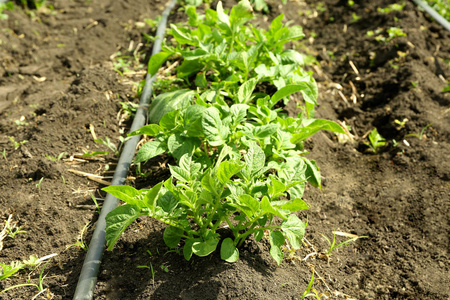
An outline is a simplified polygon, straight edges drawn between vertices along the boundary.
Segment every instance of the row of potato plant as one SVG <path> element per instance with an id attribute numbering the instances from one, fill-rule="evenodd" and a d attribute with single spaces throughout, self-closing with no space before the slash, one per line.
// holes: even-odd
<path id="1" fill-rule="evenodd" d="M 249 0 L 243 0 L 226 13 L 219 1 L 216 10 L 206 9 L 204 16 L 198 14 L 194 6 L 185 7 L 188 18 L 188 26 L 171 25 L 169 32 L 173 39 L 164 43 L 163 50 L 149 60 L 148 72 L 154 75 L 166 61 L 179 62 L 176 72 L 177 89 L 158 94 L 149 108 L 149 124 L 128 135 L 144 134 L 154 138 L 139 149 L 134 162 L 141 163 L 166 152 L 176 159 L 177 165 L 170 166 L 171 177 L 149 189 L 138 190 L 129 186 L 112 186 L 102 189 L 127 203 L 113 210 L 107 217 L 106 239 L 110 251 L 127 226 L 140 216 L 149 216 L 168 224 L 162 237 L 169 248 L 180 247 L 187 261 L 194 255 L 205 256 L 215 251 L 221 241 L 220 252 L 222 259 L 232 263 L 239 258 L 239 248 L 247 237 L 253 234 L 256 241 L 260 241 L 267 230 L 271 248 L 269 252 L 279 265 L 284 257 L 281 248 L 288 241 L 294 250 L 300 248 L 306 225 L 294 214 L 309 207 L 302 199 L 306 181 L 319 188 L 321 179 L 316 163 L 304 157 L 303 141 L 321 129 L 344 133 L 340 126 L 331 121 L 313 118 L 318 95 L 316 83 L 310 74 L 302 69 L 303 56 L 296 51 L 283 49 L 287 43 L 301 39 L 304 35 L 300 26 L 284 26 L 282 14 L 273 20 L 267 31 L 247 23 L 254 17 Z M 292 94 L 300 92 L 305 102 L 298 106 L 302 108 L 297 118 L 288 117 L 281 109 Z M 225 227 L 232 231 L 232 236 L 221 240 L 218 230 Z"/>

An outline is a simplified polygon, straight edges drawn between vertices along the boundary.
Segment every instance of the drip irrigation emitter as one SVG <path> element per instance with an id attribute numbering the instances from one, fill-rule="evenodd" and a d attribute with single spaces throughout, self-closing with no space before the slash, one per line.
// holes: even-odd
<path id="1" fill-rule="evenodd" d="M 107 194 L 89 246 L 89 249 L 86 255 L 73 299 L 78 300 L 92 299 L 97 280 L 97 276 L 106 242 L 105 238 L 106 234 L 106 225 L 105 216 L 119 204 L 119 199 L 109 194 Z M 130 165 L 135 153 L 136 147 L 140 139 L 140 135 L 132 137 L 126 141 L 114 174 L 111 185 L 124 185 Z M 152 86 L 155 79 L 156 75 L 147 74 L 145 85 L 141 94 L 139 107 L 137 110 L 130 130 L 135 131 L 145 125 L 149 105 L 152 94 Z M 176 4 L 177 0 L 171 0 L 163 13 L 156 32 L 155 39 L 152 51 L 152 55 L 161 51 L 161 45 L 166 29 L 168 16 Z"/>
<path id="2" fill-rule="evenodd" d="M 412 0 L 416 5 L 420 7 L 426 12 L 433 18 L 434 18 L 436 22 L 443 26 L 443 27 L 449 31 L 450 31 L 450 22 L 449 22 L 442 16 L 426 3 L 424 1 L 420 0 Z"/>

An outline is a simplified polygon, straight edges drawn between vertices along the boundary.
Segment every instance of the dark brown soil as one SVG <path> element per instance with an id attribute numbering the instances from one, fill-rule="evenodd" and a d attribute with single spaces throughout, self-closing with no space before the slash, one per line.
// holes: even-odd
<path id="1" fill-rule="evenodd" d="M 125 233 L 113 251 L 104 254 L 94 299 L 300 299 L 315 269 L 314 288 L 320 293 L 327 293 L 334 299 L 450 299 L 449 255 L 450 145 L 450 95 L 441 93 L 450 72 L 450 34 L 431 21 L 409 1 L 402 11 L 383 14 L 376 9 L 387 7 L 392 1 L 359 1 L 350 8 L 347 1 L 326 0 L 319 5 L 317 1 L 291 1 L 286 5 L 271 4 L 271 14 L 257 17 L 262 25 L 283 11 L 294 23 L 303 25 L 307 38 L 301 43 L 293 46 L 316 57 L 317 63 L 313 69 L 321 91 L 317 116 L 350 124 L 354 139 L 343 143 L 330 133 L 319 133 L 307 143 L 310 158 L 317 160 L 324 178 L 322 191 L 310 187 L 304 197 L 312 207 L 302 218 L 309 220 L 304 248 L 278 268 L 270 258 L 267 243 L 246 242 L 239 262 L 232 264 L 221 261 L 218 254 L 203 258 L 194 257 L 189 263 L 175 252 L 169 252 L 162 239 L 163 225 L 148 218 L 139 219 Z M 109 177 L 117 158 L 112 154 L 83 162 L 70 159 L 74 154 L 86 151 L 110 151 L 107 147 L 93 141 L 92 127 L 99 138 L 109 137 L 114 144 L 119 145 L 119 137 L 127 128 L 120 102 L 136 102 L 132 81 L 140 81 L 144 75 L 121 76 L 113 70 L 112 54 L 131 55 L 139 43 L 143 43 L 140 54 L 151 48 L 142 38 L 142 32 L 152 33 L 152 28 L 138 26 L 146 18 L 155 18 L 163 9 L 164 1 L 49 1 L 55 10 L 25 11 L 20 8 L 8 13 L 9 19 L 0 23 L 0 151 L 6 151 L 0 158 L 0 220 L 6 220 L 10 214 L 25 233 L 4 240 L 0 256 L 1 263 L 58 253 L 46 267 L 44 285 L 47 289 L 38 299 L 72 299 L 86 251 L 72 247 L 85 224 L 90 223 L 86 239 L 90 237 L 98 215 L 90 194 L 100 198 L 103 185 L 69 171 L 73 170 Z M 368 237 L 333 251 L 328 260 L 322 255 L 310 255 L 326 251 L 328 246 L 321 233 L 331 238 L 334 230 Z M 32 273 L 22 271 L 16 276 L 0 281 L 0 290 L 30 281 L 35 284 L 42 266 Z M 375 126 L 388 142 L 377 154 L 371 153 L 364 144 L 367 135 Z M 400 27 L 408 36 L 378 43 L 367 31 L 381 29 L 383 35 L 389 27 Z M 0 294 L 0 299 L 30 299 L 39 292 L 35 287 L 21 287 Z M 148 166 L 153 172 L 147 180 L 147 186 L 161 179 L 165 172 L 162 159 Z M 16 149 L 9 137 L 17 142 L 28 141 Z M 171 21 L 183 19 L 179 11 L 171 17 Z M 61 159 L 48 159 L 65 152 Z M 394 122 L 407 120 L 402 127 Z"/>

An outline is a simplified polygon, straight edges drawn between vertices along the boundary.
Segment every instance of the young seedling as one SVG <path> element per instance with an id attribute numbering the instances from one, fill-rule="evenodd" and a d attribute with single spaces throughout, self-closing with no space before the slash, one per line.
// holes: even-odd
<path id="1" fill-rule="evenodd" d="M 331 240 L 323 234 L 321 234 L 323 237 L 328 243 L 330 247 L 326 253 L 324 255 L 327 257 L 329 257 L 334 249 L 341 247 L 343 247 L 348 244 L 362 238 L 367 238 L 367 236 L 359 236 L 352 234 L 342 232 L 334 231 L 333 232 L 333 241 L 329 241 Z M 344 241 L 338 244 L 336 244 L 336 235 L 350 237 L 350 239 Z"/>
<path id="2" fill-rule="evenodd" d="M 379 148 L 384 146 L 386 144 L 386 140 L 379 134 L 376 128 L 374 128 L 369 134 L 368 136 L 370 143 L 366 142 L 363 143 L 366 145 L 371 149 L 374 154 L 376 154 Z"/>
<path id="3" fill-rule="evenodd" d="M 152 263 L 150 261 L 150 266 L 144 265 L 137 266 L 137 268 L 146 268 L 151 270 L 152 276 L 152 283 L 154 286 L 155 280 L 155 271 L 154 271 Z M 151 254 L 150 250 L 147 250 L 147 253 L 151 256 L 152 256 L 152 252 Z"/>
<path id="4" fill-rule="evenodd" d="M 44 177 L 42 177 L 36 185 L 36 187 L 40 192 L 41 188 L 41 185 L 43 181 Z"/>
<path id="5" fill-rule="evenodd" d="M 420 140 L 423 140 L 421 139 L 426 138 L 426 135 L 424 134 L 427 129 L 433 124 L 431 123 L 429 124 L 428 124 L 423 128 L 419 134 L 407 134 L 406 137 L 411 136 L 416 137 Z"/>
<path id="6" fill-rule="evenodd" d="M 90 193 L 92 199 L 95 204 L 97 213 L 100 215 L 101 208 L 100 207 L 100 206 L 97 201 L 96 196 L 95 198 L 94 194 Z"/>
<path id="7" fill-rule="evenodd" d="M 45 154 L 46 158 L 52 161 L 59 161 L 68 154 L 66 152 L 62 152 L 56 157 L 49 155 L 46 154 L 46 156 Z"/>
<path id="8" fill-rule="evenodd" d="M 9 139 L 13 144 L 15 150 L 19 149 L 21 145 L 22 145 L 28 142 L 29 141 L 25 140 L 18 142 L 13 138 L 15 137 L 9 136 L 8 137 Z"/>
<path id="9" fill-rule="evenodd" d="M 3 149 L 3 151 L 1 153 L 5 160 L 8 161 L 6 153 L 6 149 Z"/>
<path id="10" fill-rule="evenodd" d="M 77 238 L 77 241 L 73 244 L 66 246 L 66 250 L 71 248 L 74 247 L 87 251 L 90 249 L 84 239 L 84 235 L 85 235 L 87 231 L 90 226 L 90 224 L 89 222 L 85 224 Z"/>
<path id="11" fill-rule="evenodd" d="M 36 287 L 39 293 L 32 299 L 34 299 L 39 295 L 43 293 L 46 289 L 44 289 L 43 284 L 46 275 L 43 275 L 45 268 L 50 261 L 48 261 L 42 268 L 38 278 L 38 284 L 30 283 L 30 279 L 27 280 L 28 283 L 15 285 L 5 289 L 0 292 L 0 294 L 1 294 L 9 290 L 16 288 L 29 286 Z"/>

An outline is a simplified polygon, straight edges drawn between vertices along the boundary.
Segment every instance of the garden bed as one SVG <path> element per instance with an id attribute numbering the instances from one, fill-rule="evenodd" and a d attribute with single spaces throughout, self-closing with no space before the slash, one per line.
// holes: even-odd
<path id="1" fill-rule="evenodd" d="M 315 271 L 314 287 L 318 292 L 331 294 L 331 298 L 378 299 L 445 299 L 449 297 L 448 232 L 450 110 L 450 95 L 441 92 L 450 73 L 450 34 L 431 21 L 409 1 L 400 11 L 383 12 L 377 8 L 387 8 L 391 1 L 380 1 L 349 5 L 347 1 L 300 2 L 289 1 L 285 6 L 270 2 L 270 14 L 258 15 L 257 22 L 264 26 L 280 13 L 304 28 L 306 39 L 294 47 L 317 58 L 317 63 L 311 68 L 319 85 L 318 117 L 343 122 L 351 127 L 352 140 L 341 141 L 332 133 L 319 133 L 307 142 L 308 158 L 317 160 L 323 177 L 323 189 L 307 188 L 304 198 L 312 207 L 301 214 L 308 222 L 304 247 L 278 267 L 270 256 L 268 242 L 257 243 L 251 239 L 245 243 L 240 260 L 232 264 L 222 261 L 218 252 L 205 258 L 193 257 L 189 262 L 175 252 L 169 252 L 163 241 L 164 224 L 143 217 L 129 227 L 112 252 L 105 252 L 94 299 L 300 299 Z M 54 8 L 27 13 L 17 7 L 2 24 L 0 51 L 0 151 L 5 150 L 0 166 L 0 218 L 5 221 L 10 214 L 24 232 L 4 239 L 0 262 L 22 261 L 35 254 L 40 257 L 57 252 L 45 269 L 44 292 L 40 298 L 69 299 L 73 296 L 85 254 L 82 249 L 71 247 L 86 224 L 91 224 L 84 238 L 88 242 L 98 215 L 90 194 L 103 199 L 102 184 L 68 170 L 74 170 L 108 178 L 118 159 L 107 146 L 94 142 L 93 131 L 100 140 L 109 137 L 116 146 L 130 124 L 120 102 L 137 102 L 132 82 L 144 78 L 133 58 L 123 77 L 112 69 L 125 70 L 117 58 L 122 55 L 131 56 L 150 47 L 142 37 L 141 33 L 154 34 L 154 28 L 144 22 L 144 18 L 155 18 L 164 8 L 164 1 L 136 1 L 132 5 L 125 1 L 100 1 L 80 3 L 52 2 Z M 163 156 L 146 163 L 146 170 L 153 170 L 147 180 L 129 178 L 129 184 L 147 188 L 169 177 L 168 159 Z M 325 255 L 309 255 L 315 252 L 326 252 L 329 247 L 321 234 L 331 237 L 334 230 L 369 237 L 335 250 L 327 261 Z M 29 299 L 39 292 L 35 287 L 21 287 L 0 294 L 0 299 Z M 375 155 L 364 143 L 373 127 L 388 141 Z M 0 290 L 27 281 L 29 272 L 24 270 L 6 280 L 0 281 Z M 107 150 L 110 155 L 79 158 L 74 154 Z M 387 29 L 400 27 L 407 36 L 394 36 L 390 41 Z M 168 22 L 178 22 L 184 19 L 182 12 L 177 11 Z M 35 284 L 42 264 L 30 277 Z M 226 8 L 235 2 L 225 1 Z M 128 176 L 137 177 L 134 169 Z"/>

